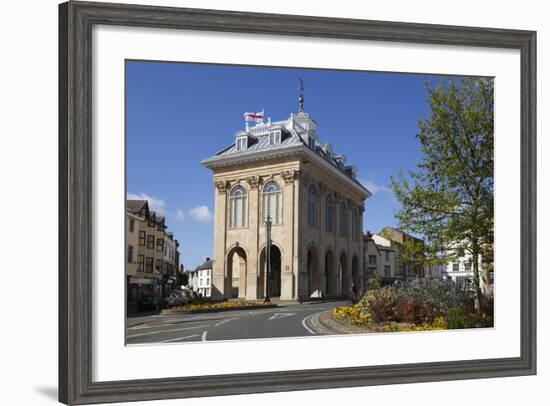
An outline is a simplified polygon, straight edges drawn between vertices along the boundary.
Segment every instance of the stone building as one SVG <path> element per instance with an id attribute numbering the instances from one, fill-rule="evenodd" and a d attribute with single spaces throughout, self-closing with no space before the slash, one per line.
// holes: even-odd
<path id="1" fill-rule="evenodd" d="M 265 296 L 267 286 L 270 297 L 278 297 L 282 300 L 295 300 L 310 297 L 339 297 L 348 295 L 354 283 L 358 288 L 364 285 L 362 238 L 362 226 L 365 199 L 372 194 L 356 180 L 356 167 L 347 165 L 345 156 L 336 154 L 331 145 L 319 142 L 316 122 L 302 109 L 302 98 L 299 112 L 291 114 L 286 120 L 261 122 L 237 132 L 231 144 L 202 163 L 212 171 L 215 190 L 213 285 L 212 297 L 257 299 Z M 272 221 L 271 273 L 266 281 L 266 234 L 265 219 L 269 216 Z"/>
<path id="2" fill-rule="evenodd" d="M 367 232 L 364 237 L 364 262 L 366 273 L 369 278 L 377 272 L 380 282 L 383 284 L 392 284 L 396 279 L 397 266 L 398 260 L 396 256 L 396 249 L 392 246 L 391 241 L 379 235 Z"/>
<path id="3" fill-rule="evenodd" d="M 126 233 L 125 231 L 127 249 L 126 253 L 125 270 L 127 281 L 127 299 L 129 308 L 135 308 L 136 303 L 145 297 L 156 295 L 162 296 L 176 286 L 176 267 L 179 260 L 177 251 L 178 243 L 171 232 L 166 231 L 165 217 L 149 209 L 148 200 L 134 200 L 128 199 L 126 203 Z"/>
<path id="4" fill-rule="evenodd" d="M 208 257 L 206 257 L 203 263 L 193 270 L 188 272 L 189 277 L 189 281 L 188 285 L 194 292 L 203 297 L 208 298 L 211 296 L 212 286 L 212 268 L 213 260 Z"/>

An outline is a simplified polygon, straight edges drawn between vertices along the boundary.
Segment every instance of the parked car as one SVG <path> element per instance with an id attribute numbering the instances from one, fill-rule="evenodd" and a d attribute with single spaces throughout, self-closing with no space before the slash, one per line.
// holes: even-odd
<path id="1" fill-rule="evenodd" d="M 177 290 L 172 292 L 163 299 L 168 307 L 177 306 L 181 306 L 192 302 L 193 300 L 192 294 L 187 290 Z"/>

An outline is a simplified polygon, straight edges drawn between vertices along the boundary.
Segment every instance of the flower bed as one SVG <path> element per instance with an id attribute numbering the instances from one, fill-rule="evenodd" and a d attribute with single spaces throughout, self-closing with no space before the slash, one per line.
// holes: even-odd
<path id="1" fill-rule="evenodd" d="M 406 284 L 396 284 L 387 287 L 371 286 L 364 296 L 353 306 L 340 306 L 332 310 L 332 317 L 358 327 L 364 327 L 371 331 L 391 332 L 402 331 L 417 331 L 488 327 L 493 327 L 493 302 L 491 297 L 486 297 L 479 313 L 475 311 L 472 293 L 461 289 L 451 282 L 418 279 Z"/>
<path id="2" fill-rule="evenodd" d="M 209 302 L 190 304 L 180 306 L 174 306 L 169 310 L 180 311 L 190 311 L 213 310 L 211 311 L 220 310 L 226 310 L 247 308 L 270 307 L 274 307 L 273 303 L 266 303 L 262 301 L 237 301 Z"/>

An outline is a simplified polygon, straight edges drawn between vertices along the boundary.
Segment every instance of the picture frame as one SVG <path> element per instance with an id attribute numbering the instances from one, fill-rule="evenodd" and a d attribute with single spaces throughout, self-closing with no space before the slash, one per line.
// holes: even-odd
<path id="1" fill-rule="evenodd" d="M 536 374 L 536 32 L 529 31 L 358 20 L 334 18 L 113 4 L 70 1 L 59 5 L 59 400 L 66 404 L 78 404 L 150 400 L 330 388 L 528 375 Z M 108 25 L 293 36 L 495 48 L 519 50 L 521 63 L 521 215 L 520 256 L 521 306 L 520 357 L 508 358 L 301 370 L 99 382 L 92 380 L 93 347 L 92 342 L 92 201 L 92 27 L 97 24 Z"/>

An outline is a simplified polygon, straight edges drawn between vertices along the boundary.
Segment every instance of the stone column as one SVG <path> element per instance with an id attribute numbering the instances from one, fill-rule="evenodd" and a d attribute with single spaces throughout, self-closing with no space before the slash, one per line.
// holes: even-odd
<path id="1" fill-rule="evenodd" d="M 258 267 L 259 247 L 259 228 L 262 224 L 260 216 L 261 198 L 259 187 L 260 178 L 257 176 L 251 176 L 246 179 L 249 187 L 248 200 L 249 204 L 248 211 L 248 224 L 250 236 L 249 258 L 247 258 L 246 287 L 245 300 L 254 300 L 259 298 L 258 291 L 258 281 L 259 271 Z"/>
<path id="2" fill-rule="evenodd" d="M 215 181 L 214 229 L 214 239 L 213 256 L 214 260 L 213 265 L 212 288 L 211 297 L 216 300 L 220 300 L 228 295 L 226 278 L 227 266 L 225 259 L 226 241 L 227 213 L 227 181 Z"/>
<path id="3" fill-rule="evenodd" d="M 347 221 L 347 225 L 346 242 L 345 240 L 346 248 L 346 260 L 345 273 L 342 277 L 342 292 L 341 290 L 342 296 L 348 297 L 351 289 L 352 279 L 352 272 L 351 268 L 352 260 L 353 253 L 351 247 L 351 241 L 352 243 L 351 234 L 352 227 L 351 220 L 352 216 L 351 215 L 353 207 L 351 200 L 348 199 L 346 202 L 347 212 L 346 211 Z"/>
<path id="4" fill-rule="evenodd" d="M 308 297 L 309 281 L 307 270 L 307 241 L 302 240 L 302 228 L 307 226 L 307 183 L 308 177 L 307 173 L 301 171 L 296 174 L 295 185 L 295 194 L 294 209 L 296 214 L 295 219 L 293 234 L 295 240 L 294 245 L 294 259 L 293 264 L 295 273 L 298 277 L 297 290 L 296 288 L 297 297 Z"/>
<path id="5" fill-rule="evenodd" d="M 358 287 L 360 290 L 366 288 L 366 278 L 367 276 L 365 272 L 364 244 L 363 235 L 363 214 L 365 210 L 363 205 L 361 205 L 358 210 L 360 218 L 359 225 L 359 234 L 358 257 L 358 271 L 360 275 L 360 286 Z"/>
<path id="6" fill-rule="evenodd" d="M 290 237 L 281 242 L 283 250 L 281 261 L 281 300 L 291 300 L 295 298 L 295 288 L 294 257 L 293 255 L 294 243 L 297 233 L 294 222 L 295 216 L 295 198 L 294 193 L 295 171 L 287 171 L 280 174 L 283 180 L 282 191 L 282 207 L 284 234 Z"/>

